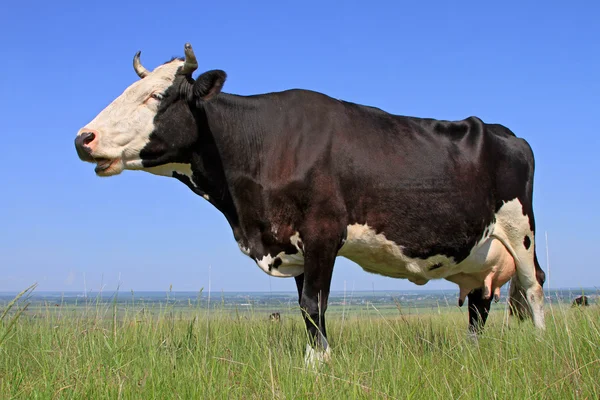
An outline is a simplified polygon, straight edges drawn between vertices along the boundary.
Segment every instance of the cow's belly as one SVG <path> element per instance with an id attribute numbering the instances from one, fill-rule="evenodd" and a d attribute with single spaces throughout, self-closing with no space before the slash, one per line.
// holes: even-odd
<path id="1" fill-rule="evenodd" d="M 460 263 L 456 265 L 454 258 L 443 255 L 434 255 L 426 259 L 412 258 L 404 254 L 401 246 L 386 238 L 384 234 L 379 234 L 367 225 L 354 224 L 347 227 L 347 238 L 337 254 L 356 263 L 368 272 L 390 277 L 407 279 L 415 284 L 422 285 L 433 279 L 444 279 L 450 277 L 471 277 L 479 281 L 481 276 L 485 276 L 489 269 L 499 264 L 498 259 L 506 256 L 506 250 L 499 241 L 490 236 L 494 229 L 492 225 L 486 230 L 486 234 L 472 249 L 469 256 Z M 294 277 L 304 273 L 304 260 L 300 237 L 298 232 L 289 239 L 295 245 L 297 252 L 293 254 L 280 253 L 275 255 L 269 254 L 254 258 L 258 266 L 266 273 L 275 277 Z M 250 255 L 248 250 L 241 248 L 245 254 Z"/>
<path id="2" fill-rule="evenodd" d="M 481 272 L 486 269 L 488 265 L 493 265 L 493 261 L 497 256 L 499 242 L 488 235 L 480 240 L 471 251 L 470 256 L 457 265 L 454 258 L 443 255 L 434 255 L 426 259 L 412 258 L 404 254 L 401 246 L 386 238 L 384 234 L 379 234 L 367 225 L 355 224 L 348 226 L 347 239 L 338 254 L 349 259 L 361 266 L 365 271 L 391 277 L 407 279 L 414 283 L 422 285 L 433 279 L 442 279 L 460 273 L 468 274 Z M 490 227 L 486 232 L 492 232 L 494 227 Z"/>
<path id="3" fill-rule="evenodd" d="M 433 256 L 425 260 L 410 258 L 403 253 L 401 246 L 386 238 L 384 234 L 379 234 L 367 225 L 356 224 L 348 226 L 347 239 L 338 254 L 356 263 L 368 272 L 396 278 L 405 278 L 416 284 L 423 285 L 429 280 L 438 278 L 439 272 L 439 265 L 447 266 L 454 265 L 454 261 L 446 256 L 440 255 Z"/>

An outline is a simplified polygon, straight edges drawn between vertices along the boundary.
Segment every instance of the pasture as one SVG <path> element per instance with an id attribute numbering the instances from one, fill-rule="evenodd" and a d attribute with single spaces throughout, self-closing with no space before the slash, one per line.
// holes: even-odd
<path id="1" fill-rule="evenodd" d="M 530 322 L 520 323 L 511 318 L 507 323 L 503 301 L 494 306 L 484 334 L 475 340 L 466 335 L 466 307 L 459 309 L 452 303 L 412 310 L 402 308 L 401 304 L 384 306 L 368 302 L 350 307 L 333 305 L 328 313 L 329 336 L 334 358 L 317 370 L 306 369 L 303 360 L 306 343 L 304 323 L 294 305 L 282 305 L 282 321 L 270 322 L 267 307 L 227 308 L 216 295 L 209 306 L 205 295 L 184 303 L 170 300 L 149 304 L 121 293 L 118 301 L 93 299 L 76 303 L 32 302 L 25 311 L 27 293 L 15 303 L 2 304 L 0 332 L 0 399 L 60 398 L 211 399 L 302 399 L 306 398 L 345 399 L 358 398 L 443 399 L 528 399 L 600 399 L 600 307 L 572 308 L 569 303 L 547 305 L 547 331 L 540 335 Z"/>

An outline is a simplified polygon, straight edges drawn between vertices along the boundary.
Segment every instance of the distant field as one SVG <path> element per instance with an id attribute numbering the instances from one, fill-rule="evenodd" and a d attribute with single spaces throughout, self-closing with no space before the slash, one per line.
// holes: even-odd
<path id="1" fill-rule="evenodd" d="M 540 335 L 530 323 L 506 322 L 503 304 L 495 305 L 485 332 L 476 342 L 466 336 L 466 309 L 459 309 L 451 302 L 436 301 L 423 307 L 411 307 L 391 301 L 379 304 L 354 298 L 359 304 L 347 306 L 348 302 L 334 305 L 329 313 L 328 326 L 333 359 L 317 371 L 305 369 L 303 360 L 306 343 L 304 325 L 293 302 L 281 301 L 279 307 L 269 304 L 242 306 L 214 297 L 209 311 L 206 296 L 193 301 L 166 300 L 160 302 L 139 300 L 132 296 L 119 295 L 119 301 L 34 301 L 22 314 L 23 298 L 2 315 L 8 304 L 0 305 L 0 398 L 51 398 L 219 399 L 388 398 L 509 399 L 600 399 L 600 306 L 595 304 L 584 309 L 571 308 L 569 304 L 552 304 L 547 307 L 547 331 Z M 282 322 L 270 322 L 267 317 L 271 311 L 282 311 Z"/>

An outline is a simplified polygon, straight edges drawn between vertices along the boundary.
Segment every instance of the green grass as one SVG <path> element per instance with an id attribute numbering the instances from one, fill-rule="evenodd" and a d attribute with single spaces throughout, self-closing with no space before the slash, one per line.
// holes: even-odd
<path id="1" fill-rule="evenodd" d="M 484 333 L 476 342 L 466 336 L 466 311 L 448 305 L 428 314 L 404 315 L 388 311 L 384 314 L 373 308 L 333 314 L 327 321 L 333 359 L 316 371 L 305 369 L 303 362 L 306 338 L 300 313 L 283 313 L 281 322 L 269 322 L 267 312 L 242 313 L 213 311 L 192 307 L 180 311 L 166 304 L 150 312 L 142 312 L 140 305 L 105 304 L 31 308 L 21 314 L 22 302 L 14 303 L 0 325 L 0 398 L 39 399 L 70 398 L 193 399 L 303 399 L 307 398 L 344 399 L 354 398 L 445 399 L 600 399 L 600 306 L 591 306 L 581 310 L 559 305 L 547 308 L 547 331 L 540 335 L 530 323 L 506 322 L 502 306 L 496 305 Z"/>

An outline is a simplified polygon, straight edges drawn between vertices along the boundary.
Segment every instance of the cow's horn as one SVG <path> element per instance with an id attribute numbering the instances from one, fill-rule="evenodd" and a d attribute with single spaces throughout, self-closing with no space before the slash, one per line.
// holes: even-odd
<path id="1" fill-rule="evenodd" d="M 185 61 L 180 73 L 184 75 L 188 75 L 193 73 L 197 69 L 198 65 L 194 52 L 190 43 L 186 43 L 184 48 L 185 56 Z"/>
<path id="2" fill-rule="evenodd" d="M 133 66 L 135 71 L 139 77 L 143 79 L 145 77 L 149 74 L 149 71 L 141 65 L 140 58 L 141 51 L 138 51 L 135 55 L 133 61 Z"/>

